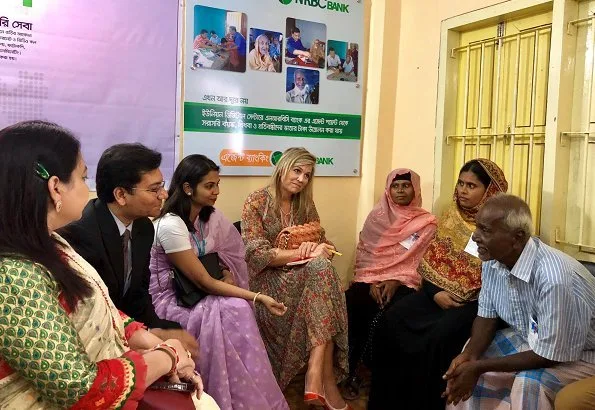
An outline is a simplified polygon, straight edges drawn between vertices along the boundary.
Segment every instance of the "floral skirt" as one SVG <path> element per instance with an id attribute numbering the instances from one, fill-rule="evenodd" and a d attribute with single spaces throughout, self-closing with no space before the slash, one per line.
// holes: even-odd
<path id="1" fill-rule="evenodd" d="M 334 353 L 335 373 L 339 382 L 348 375 L 348 343 L 346 303 L 339 276 L 329 261 L 323 258 L 317 258 L 304 265 L 290 268 L 268 268 L 249 280 L 251 290 L 264 293 L 287 305 L 287 313 L 280 317 L 271 315 L 261 303 L 257 305 L 256 314 L 257 322 L 270 359 L 273 371 L 281 388 L 283 390 L 308 362 L 311 349 L 332 340 L 335 344 Z"/>

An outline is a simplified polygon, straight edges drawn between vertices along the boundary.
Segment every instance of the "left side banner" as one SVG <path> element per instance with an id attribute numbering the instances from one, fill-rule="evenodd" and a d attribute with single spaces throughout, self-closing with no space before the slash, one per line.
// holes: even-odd
<path id="1" fill-rule="evenodd" d="M 0 11 L 0 129 L 19 121 L 37 119 L 52 121 L 68 128 L 79 137 L 89 170 L 91 189 L 96 185 L 94 180 L 97 162 L 104 149 L 114 144 L 124 142 L 140 142 L 163 153 L 162 171 L 167 179 L 172 176 L 175 163 L 177 66 L 178 44 L 178 19 L 179 5 L 177 1 L 150 0 L 112 0 L 90 1 L 55 0 L 1 0 Z"/>

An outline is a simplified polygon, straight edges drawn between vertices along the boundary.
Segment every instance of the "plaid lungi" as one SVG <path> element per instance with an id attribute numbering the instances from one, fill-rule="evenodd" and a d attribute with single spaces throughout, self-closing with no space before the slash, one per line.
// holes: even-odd
<path id="1" fill-rule="evenodd" d="M 552 409 L 556 393 L 567 384 L 595 374 L 595 364 L 580 361 L 561 363 L 550 368 L 529 370 L 518 372 L 492 372 L 484 373 L 479 379 L 470 399 L 455 406 L 447 405 L 448 410 L 478 409 L 511 410 L 543 410 Z M 484 358 L 502 357 L 529 350 L 529 345 L 520 335 L 511 329 L 505 329 L 497 332 L 493 341 L 484 354 Z"/>

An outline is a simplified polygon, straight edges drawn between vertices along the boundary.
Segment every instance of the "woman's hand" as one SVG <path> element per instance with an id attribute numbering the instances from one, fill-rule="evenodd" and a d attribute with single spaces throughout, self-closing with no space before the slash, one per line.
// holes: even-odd
<path id="1" fill-rule="evenodd" d="M 195 368 L 195 362 L 191 355 L 184 347 L 180 341 L 176 339 L 168 339 L 164 343 L 174 348 L 176 352 L 178 357 L 178 361 L 175 373 L 170 376 L 170 381 L 175 382 L 180 382 L 180 379 L 189 379 L 193 376 Z"/>
<path id="2" fill-rule="evenodd" d="M 371 283 L 370 285 L 370 289 L 369 293 L 373 300 L 381 307 L 382 307 L 382 297 L 380 289 L 380 284 L 378 283 Z"/>
<path id="3" fill-rule="evenodd" d="M 396 291 L 401 284 L 398 280 L 388 280 L 382 282 L 378 285 L 380 292 L 382 304 L 383 307 L 389 304 L 393 297 Z"/>
<path id="4" fill-rule="evenodd" d="M 299 259 L 305 259 L 311 257 L 314 250 L 317 248 L 318 244 L 314 242 L 302 242 L 297 249 L 299 254 Z"/>
<path id="5" fill-rule="evenodd" d="M 320 256 L 328 259 L 330 258 L 332 254 L 331 250 L 335 250 L 335 247 L 326 243 L 319 243 L 314 250 L 310 255 L 310 257 L 315 258 Z"/>
<path id="6" fill-rule="evenodd" d="M 199 373 L 195 371 L 191 379 L 187 380 L 187 382 L 192 383 L 195 385 L 196 389 L 196 395 L 199 400 L 204 390 L 204 385 L 201 377 Z"/>
<path id="7" fill-rule="evenodd" d="M 282 303 L 276 302 L 278 301 L 267 295 L 261 294 L 256 297 L 256 300 L 264 304 L 267 309 L 273 314 L 277 316 L 282 316 L 287 312 L 287 307 Z"/>
<path id="8" fill-rule="evenodd" d="M 176 377 L 170 377 L 169 382 L 184 382 L 193 384 L 195 387 L 195 394 L 199 400 L 204 390 L 204 385 L 202 379 L 200 375 L 197 371 L 193 371 L 192 373 L 186 374 L 182 376 L 179 374 L 176 375 Z"/>
<path id="9" fill-rule="evenodd" d="M 223 277 L 222 281 L 226 283 L 231 285 L 236 286 L 236 284 L 234 276 L 229 270 L 225 269 L 223 270 L 222 271 Z"/>
<path id="10" fill-rule="evenodd" d="M 436 304 L 437 304 L 444 310 L 463 306 L 464 304 L 463 300 L 459 298 L 447 291 L 441 291 L 436 293 L 433 298 Z"/>

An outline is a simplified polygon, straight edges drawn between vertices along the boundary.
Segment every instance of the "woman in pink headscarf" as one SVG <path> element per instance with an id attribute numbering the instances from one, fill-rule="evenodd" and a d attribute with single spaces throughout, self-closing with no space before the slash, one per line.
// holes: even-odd
<path id="1" fill-rule="evenodd" d="M 421 207 L 422 203 L 420 181 L 419 175 L 410 169 L 395 169 L 387 177 L 385 193 L 368 216 L 361 232 L 356 254 L 355 275 L 352 285 L 346 293 L 349 325 L 349 360 L 350 376 L 345 385 L 345 398 L 355 398 L 359 393 L 359 382 L 357 376 L 357 369 L 361 361 L 369 362 L 372 346 L 371 341 L 375 324 L 385 308 L 402 297 L 418 290 L 421 284 L 421 278 L 417 271 L 418 265 L 436 230 L 436 218 Z"/>

